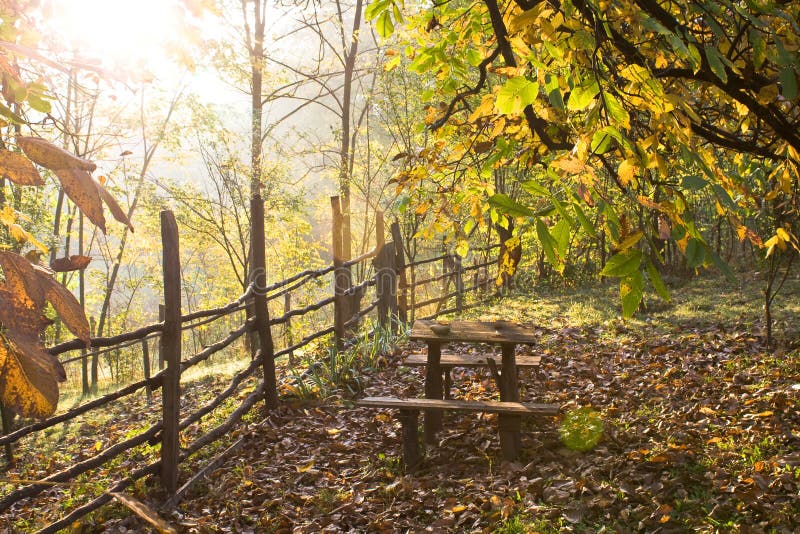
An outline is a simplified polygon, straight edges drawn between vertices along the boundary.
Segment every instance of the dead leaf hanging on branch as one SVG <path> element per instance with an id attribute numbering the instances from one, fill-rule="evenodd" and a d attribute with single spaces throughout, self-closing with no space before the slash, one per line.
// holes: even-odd
<path id="1" fill-rule="evenodd" d="M 92 258 L 87 256 L 79 255 L 73 255 L 68 257 L 58 258 L 51 262 L 50 267 L 54 272 L 68 272 L 85 269 L 91 262 Z"/>
<path id="2" fill-rule="evenodd" d="M 46 418 L 55 411 L 58 399 L 58 382 L 66 379 L 64 369 L 55 357 L 49 354 L 39 340 L 39 333 L 50 323 L 44 314 L 44 305 L 49 301 L 68 329 L 89 345 L 90 329 L 82 308 L 72 293 L 57 282 L 45 268 L 32 264 L 24 258 L 12 252 L 0 251 L 0 267 L 5 281 L 0 284 L 0 320 L 8 335 L 0 334 L 0 399 L 5 406 L 26 417 Z"/>
<path id="3" fill-rule="evenodd" d="M 6 150 L 0 150 L 0 175 L 6 177 L 18 185 L 35 186 L 40 186 L 44 185 L 44 181 L 38 171 L 29 159 L 25 158 L 22 154 Z"/>
<path id="4" fill-rule="evenodd" d="M 92 162 L 74 155 L 63 149 L 43 139 L 33 137 L 19 136 L 16 140 L 18 145 L 33 162 L 51 170 L 66 169 L 74 169 L 92 172 L 96 169 L 96 165 Z"/>
<path id="5" fill-rule="evenodd" d="M 45 351 L 38 341 L 26 342 L 14 341 L 0 333 L 0 399 L 3 405 L 24 416 L 43 419 L 51 415 L 56 409 L 58 398 L 58 382 L 65 380 L 66 376 L 63 368 L 56 358 Z"/>

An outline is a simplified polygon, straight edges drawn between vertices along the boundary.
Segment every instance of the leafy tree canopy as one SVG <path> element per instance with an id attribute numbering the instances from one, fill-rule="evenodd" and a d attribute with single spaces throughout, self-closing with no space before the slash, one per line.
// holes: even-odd
<path id="1" fill-rule="evenodd" d="M 659 241 L 673 240 L 685 255 L 688 267 L 726 266 L 709 247 L 694 220 L 691 200 L 699 191 L 736 230 L 741 240 L 749 240 L 768 254 L 798 250 L 798 176 L 800 172 L 800 2 L 747 0 L 739 2 L 703 0 L 581 0 L 445 1 L 420 10 L 393 0 L 373 0 L 366 12 L 384 38 L 394 33 L 401 21 L 408 22 L 402 50 L 411 68 L 429 79 L 427 125 L 444 140 L 457 135 L 460 141 L 417 163 L 427 172 L 407 171 L 397 178 L 401 186 L 415 188 L 423 177 L 461 167 L 461 177 L 480 184 L 493 169 L 520 162 L 526 170 L 517 177 L 534 200 L 523 205 L 506 196 L 484 189 L 492 210 L 528 219 L 553 266 L 563 265 L 562 233 L 583 232 L 591 237 L 597 231 L 589 221 L 594 216 L 613 245 L 615 256 L 601 274 L 621 277 L 620 290 L 626 315 L 633 313 L 640 301 L 645 278 L 661 293 L 665 293 L 655 265 L 660 261 Z"/>

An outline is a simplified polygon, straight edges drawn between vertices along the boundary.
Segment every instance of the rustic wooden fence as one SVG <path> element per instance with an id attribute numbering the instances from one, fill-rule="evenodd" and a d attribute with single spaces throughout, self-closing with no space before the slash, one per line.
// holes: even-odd
<path id="1" fill-rule="evenodd" d="M 275 359 L 292 354 L 322 337 L 333 335 L 334 344 L 341 349 L 363 318 L 372 313 L 383 327 L 396 329 L 416 318 L 428 318 L 464 310 L 469 306 L 464 296 L 478 290 L 488 291 L 491 285 L 489 273 L 496 262 L 489 259 L 492 246 L 478 252 L 469 266 L 450 253 L 407 262 L 401 243 L 400 229 L 396 223 L 389 228 L 393 241 L 385 242 L 383 220 L 379 213 L 375 249 L 349 261 L 342 258 L 341 210 L 338 197 L 333 197 L 333 264 L 321 269 L 304 271 L 268 286 L 267 279 L 263 202 L 258 196 L 251 201 L 253 266 L 250 286 L 238 299 L 218 308 L 182 314 L 178 227 L 171 211 L 161 213 L 164 298 L 161 321 L 124 334 L 92 338 L 92 349 L 99 354 L 137 345 L 142 347 L 144 378 L 47 419 L 12 430 L 6 420 L 0 440 L 10 465 L 13 461 L 13 447 L 24 438 L 75 420 L 80 416 L 144 391 L 150 399 L 153 392 L 162 391 L 160 420 L 135 435 L 112 444 L 73 464 L 36 481 L 5 481 L 15 488 L 0 496 L 0 514 L 13 513 L 15 506 L 36 506 L 30 501 L 48 490 L 72 483 L 80 476 L 98 469 L 145 444 L 160 445 L 160 458 L 147 460 L 125 458 L 131 469 L 102 492 L 42 529 L 41 532 L 57 532 L 111 501 L 114 493 L 121 492 L 142 478 L 156 474 L 168 497 L 163 507 L 175 506 L 191 485 L 244 443 L 242 437 L 180 485 L 179 465 L 231 431 L 261 399 L 268 410 L 279 406 Z M 226 388 L 192 413 L 181 413 L 181 375 L 249 333 L 254 334 L 254 354 L 248 365 L 234 374 Z M 248 311 L 243 322 L 224 337 L 186 358 L 182 357 L 182 333 L 243 311 Z M 333 325 L 311 332 L 295 342 L 290 338 L 279 351 L 274 348 L 272 327 L 282 325 L 285 332 L 293 319 L 333 305 Z M 203 420 L 239 394 L 243 383 L 254 376 L 258 384 L 221 422 L 190 442 L 181 444 L 181 432 Z M 301 308 L 291 310 L 291 294 L 304 285 L 333 273 L 333 295 Z M 372 260 L 371 275 L 359 283 L 352 283 L 351 267 Z M 56 357 L 83 349 L 78 339 L 52 346 L 50 353 Z M 159 370 L 152 374 L 147 340 L 159 337 Z M 284 314 L 271 319 L 268 302 L 284 300 Z M 415 296 L 439 284 L 438 296 L 418 300 Z M 64 363 L 86 358 L 85 354 L 61 359 Z"/>

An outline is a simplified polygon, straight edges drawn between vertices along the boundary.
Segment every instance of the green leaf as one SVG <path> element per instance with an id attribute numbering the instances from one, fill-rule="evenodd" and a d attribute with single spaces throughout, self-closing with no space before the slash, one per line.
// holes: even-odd
<path id="1" fill-rule="evenodd" d="M 8 119 L 13 123 L 18 124 L 25 124 L 26 122 L 24 119 L 15 113 L 9 108 L 0 102 L 0 114 Z"/>
<path id="2" fill-rule="evenodd" d="M 544 223 L 539 219 L 537 219 L 536 224 L 537 236 L 543 248 L 545 255 L 549 262 L 554 268 L 559 273 L 563 272 L 564 266 L 560 261 L 556 253 L 556 248 L 557 244 Z"/>
<path id="3" fill-rule="evenodd" d="M 647 257 L 646 267 L 649 278 L 652 285 L 661 298 L 668 302 L 672 299 L 671 298 L 669 291 L 663 281 L 654 263 Z"/>
<path id="4" fill-rule="evenodd" d="M 464 234 L 469 235 L 471 231 L 475 228 L 476 224 L 476 220 L 471 218 L 466 221 L 466 222 L 464 226 Z"/>
<path id="5" fill-rule="evenodd" d="M 755 69 L 760 69 L 766 59 L 766 44 L 762 37 L 761 32 L 756 29 L 751 29 L 749 33 L 749 39 L 753 49 L 753 62 Z"/>
<path id="6" fill-rule="evenodd" d="M 583 81 L 580 85 L 575 87 L 570 94 L 567 103 L 567 108 L 572 111 L 580 111 L 586 109 L 593 101 L 595 97 L 599 92 L 599 87 L 596 81 L 592 76 Z"/>
<path id="7" fill-rule="evenodd" d="M 554 227 L 551 234 L 555 240 L 556 248 L 561 258 L 566 257 L 570 239 L 570 224 L 566 219 L 561 219 Z"/>
<path id="8" fill-rule="evenodd" d="M 729 265 L 723 260 L 720 256 L 710 249 L 706 250 L 706 255 L 710 256 L 711 260 L 714 264 L 726 277 L 728 281 L 732 282 L 736 282 L 736 277 Z"/>
<path id="9" fill-rule="evenodd" d="M 489 204 L 501 212 L 514 217 L 528 217 L 536 215 L 531 209 L 515 201 L 505 194 L 498 193 L 492 196 L 488 199 Z"/>
<path id="10" fill-rule="evenodd" d="M 564 109 L 564 104 L 560 89 L 558 77 L 548 72 L 545 76 L 545 89 L 551 105 L 556 108 L 563 111 Z"/>
<path id="11" fill-rule="evenodd" d="M 692 69 L 695 74 L 699 71 L 702 65 L 702 58 L 700 52 L 695 44 L 690 43 L 688 47 L 690 61 L 692 65 Z"/>
<path id="12" fill-rule="evenodd" d="M 471 66 L 476 67 L 480 64 L 483 59 L 481 55 L 477 50 L 473 48 L 469 48 L 466 53 L 466 57 L 467 61 Z"/>
<path id="13" fill-rule="evenodd" d="M 643 256 L 641 250 L 637 249 L 629 249 L 624 252 L 616 254 L 610 258 L 599 275 L 608 276 L 622 277 L 627 276 L 634 272 L 638 271 Z"/>
<path id="14" fill-rule="evenodd" d="M 612 146 L 612 137 L 607 133 L 602 130 L 597 130 L 593 136 L 590 145 L 590 149 L 593 154 L 601 155 L 604 154 L 610 150 Z"/>
<path id="15" fill-rule="evenodd" d="M 793 100 L 798 94 L 797 78 L 793 66 L 787 66 L 780 70 L 781 94 L 788 100 Z"/>
<path id="16" fill-rule="evenodd" d="M 381 14 L 385 12 L 389 8 L 391 4 L 391 0 L 376 0 L 368 4 L 365 10 L 365 17 L 367 21 L 371 21 Z"/>
<path id="17" fill-rule="evenodd" d="M 638 308 L 643 295 L 643 277 L 641 272 L 638 270 L 623 278 L 620 282 L 620 294 L 622 302 L 623 312 L 624 318 L 631 318 Z"/>
<path id="18" fill-rule="evenodd" d="M 723 83 L 727 83 L 727 74 L 726 72 L 722 54 L 714 46 L 707 45 L 704 48 L 711 70 Z"/>
<path id="19" fill-rule="evenodd" d="M 588 235 L 593 238 L 596 238 L 597 236 L 596 230 L 585 214 L 580 205 L 576 203 L 572 205 L 575 210 L 576 216 L 581 226 Z"/>
<path id="20" fill-rule="evenodd" d="M 629 114 L 622 106 L 615 96 L 608 92 L 604 92 L 603 94 L 606 112 L 610 121 L 615 125 L 619 125 L 627 129 L 630 129 L 630 118 Z"/>
<path id="21" fill-rule="evenodd" d="M 388 38 L 393 34 L 394 30 L 394 25 L 392 19 L 391 12 L 387 10 L 381 13 L 378 18 L 375 24 L 377 30 L 379 35 L 384 38 Z"/>
<path id="22" fill-rule="evenodd" d="M 686 263 L 689 268 L 698 268 L 703 264 L 705 257 L 705 245 L 700 241 L 694 238 L 689 238 L 685 251 Z"/>
<path id="23" fill-rule="evenodd" d="M 523 109 L 535 101 L 538 95 L 538 83 L 532 81 L 524 77 L 516 77 L 508 80 L 498 92 L 495 104 L 499 112 L 505 114 L 513 114 L 522 112 Z"/>
<path id="24" fill-rule="evenodd" d="M 542 196 L 548 198 L 552 197 L 550 191 L 536 181 L 530 180 L 521 184 L 526 191 L 532 195 L 537 196 Z"/>
<path id="25" fill-rule="evenodd" d="M 698 191 L 704 187 L 709 183 L 698 175 L 687 175 L 682 178 L 682 187 L 685 189 L 690 189 L 696 191 Z"/>
<path id="26" fill-rule="evenodd" d="M 718 200 L 727 207 L 732 210 L 738 210 L 738 206 L 731 197 L 729 193 L 721 186 L 718 184 L 714 184 L 713 188 Z"/>

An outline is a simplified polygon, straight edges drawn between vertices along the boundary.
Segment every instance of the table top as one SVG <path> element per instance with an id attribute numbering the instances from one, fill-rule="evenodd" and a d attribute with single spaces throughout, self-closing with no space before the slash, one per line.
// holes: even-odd
<path id="1" fill-rule="evenodd" d="M 507 321 L 492 321 L 488 322 L 456 320 L 452 321 L 418 320 L 413 324 L 409 339 L 430 342 L 439 342 L 443 343 L 456 342 L 534 344 L 539 341 L 539 335 L 529 329 L 515 323 Z"/>

